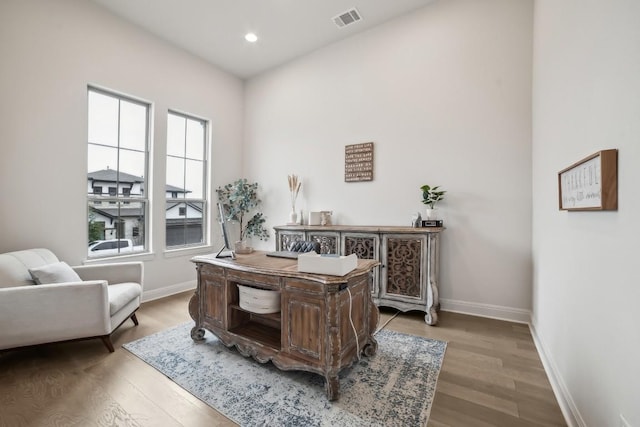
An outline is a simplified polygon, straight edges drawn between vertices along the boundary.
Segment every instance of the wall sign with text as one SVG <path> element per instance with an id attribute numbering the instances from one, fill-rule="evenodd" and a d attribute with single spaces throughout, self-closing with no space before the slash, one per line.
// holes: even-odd
<path id="1" fill-rule="evenodd" d="M 369 142 L 367 143 L 355 144 L 345 146 L 345 182 L 369 181 L 373 181 L 373 167 L 374 157 L 373 142 Z"/>
<path id="2" fill-rule="evenodd" d="M 568 211 L 607 210 L 617 210 L 618 206 L 617 183 L 617 165 L 618 149 L 609 149 L 600 151 L 579 161 L 558 173 L 559 197 L 559 209 Z"/>

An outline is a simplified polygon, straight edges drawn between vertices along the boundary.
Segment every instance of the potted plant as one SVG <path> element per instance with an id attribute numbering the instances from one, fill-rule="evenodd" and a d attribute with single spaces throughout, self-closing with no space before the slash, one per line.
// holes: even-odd
<path id="1" fill-rule="evenodd" d="M 237 221 L 239 225 L 239 239 L 236 243 L 236 252 L 241 253 L 247 253 L 252 251 L 252 248 L 246 246 L 246 239 L 252 237 L 256 237 L 262 240 L 268 240 L 269 236 L 268 230 L 264 227 L 265 219 L 262 213 L 255 210 L 260 206 L 261 201 L 258 197 L 257 192 L 258 184 L 249 182 L 243 178 L 216 189 L 219 202 L 222 206 L 226 215 L 229 220 Z"/>
<path id="2" fill-rule="evenodd" d="M 444 199 L 444 194 L 447 192 L 443 190 L 439 190 L 439 186 L 432 187 L 428 185 L 424 185 L 420 187 L 423 195 L 422 203 L 427 205 L 426 213 L 427 219 L 436 219 L 437 213 L 436 204 L 440 201 Z"/>

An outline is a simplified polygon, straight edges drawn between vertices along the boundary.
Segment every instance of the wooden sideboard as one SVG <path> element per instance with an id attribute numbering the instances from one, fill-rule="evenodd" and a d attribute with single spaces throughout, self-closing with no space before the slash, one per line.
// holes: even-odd
<path id="1" fill-rule="evenodd" d="M 339 398 L 339 371 L 359 359 L 360 355 L 372 356 L 377 351 L 377 342 L 373 336 L 379 319 L 379 312 L 372 300 L 369 290 L 372 279 L 372 271 L 378 263 L 371 260 L 359 260 L 357 268 L 345 276 L 335 276 L 297 272 L 297 260 L 268 257 L 260 251 L 247 255 L 237 255 L 237 259 L 198 256 L 193 258 L 197 271 L 197 289 L 189 304 L 189 312 L 195 323 L 190 336 L 195 340 L 202 340 L 206 329 L 213 333 L 228 347 L 235 346 L 242 355 L 252 357 L 262 363 L 270 361 L 281 370 L 304 370 L 325 376 L 325 388 L 329 401 Z M 258 314 L 240 308 L 238 284 L 280 293 L 280 313 Z"/>
<path id="2" fill-rule="evenodd" d="M 278 226 L 274 227 L 276 235 L 276 250 L 286 250 L 291 243 L 300 240 L 313 240 L 321 244 L 321 253 L 345 255 L 356 253 L 359 259 L 373 259 L 381 262 L 375 270 L 371 288 L 371 294 L 376 305 L 392 307 L 402 311 L 417 310 L 425 312 L 425 322 L 430 325 L 436 325 L 438 321 L 439 301 L 438 291 L 439 269 L 439 247 L 440 235 L 444 228 L 418 228 L 394 226 Z"/>

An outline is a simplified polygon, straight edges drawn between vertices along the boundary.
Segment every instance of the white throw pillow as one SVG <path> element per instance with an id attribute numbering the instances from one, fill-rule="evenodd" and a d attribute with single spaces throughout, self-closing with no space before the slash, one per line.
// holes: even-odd
<path id="1" fill-rule="evenodd" d="M 50 264 L 35 268 L 29 269 L 30 274 L 37 285 L 58 283 L 75 282 L 83 281 L 74 270 L 65 262 L 58 262 L 56 263 Z"/>

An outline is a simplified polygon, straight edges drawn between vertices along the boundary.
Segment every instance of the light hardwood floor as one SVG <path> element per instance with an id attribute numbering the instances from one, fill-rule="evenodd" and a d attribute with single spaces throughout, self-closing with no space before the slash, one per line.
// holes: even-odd
<path id="1" fill-rule="evenodd" d="M 116 353 L 109 353 L 99 339 L 46 345 L 0 353 L 0 427 L 35 426 L 232 426 L 236 425 L 121 347 L 125 343 L 189 320 L 187 305 L 192 292 L 185 293 L 143 304 L 138 312 L 139 326 L 135 327 L 131 321 L 126 322 L 113 336 Z M 524 325 L 451 313 L 441 312 L 439 326 L 431 327 L 425 324 L 420 313 L 399 314 L 385 328 L 405 333 L 448 341 L 448 345 L 429 422 L 430 427 L 505 426 L 557 426 L 566 425 L 534 346 L 528 327 Z M 391 318 L 396 311 L 382 308 L 380 326 Z"/>

